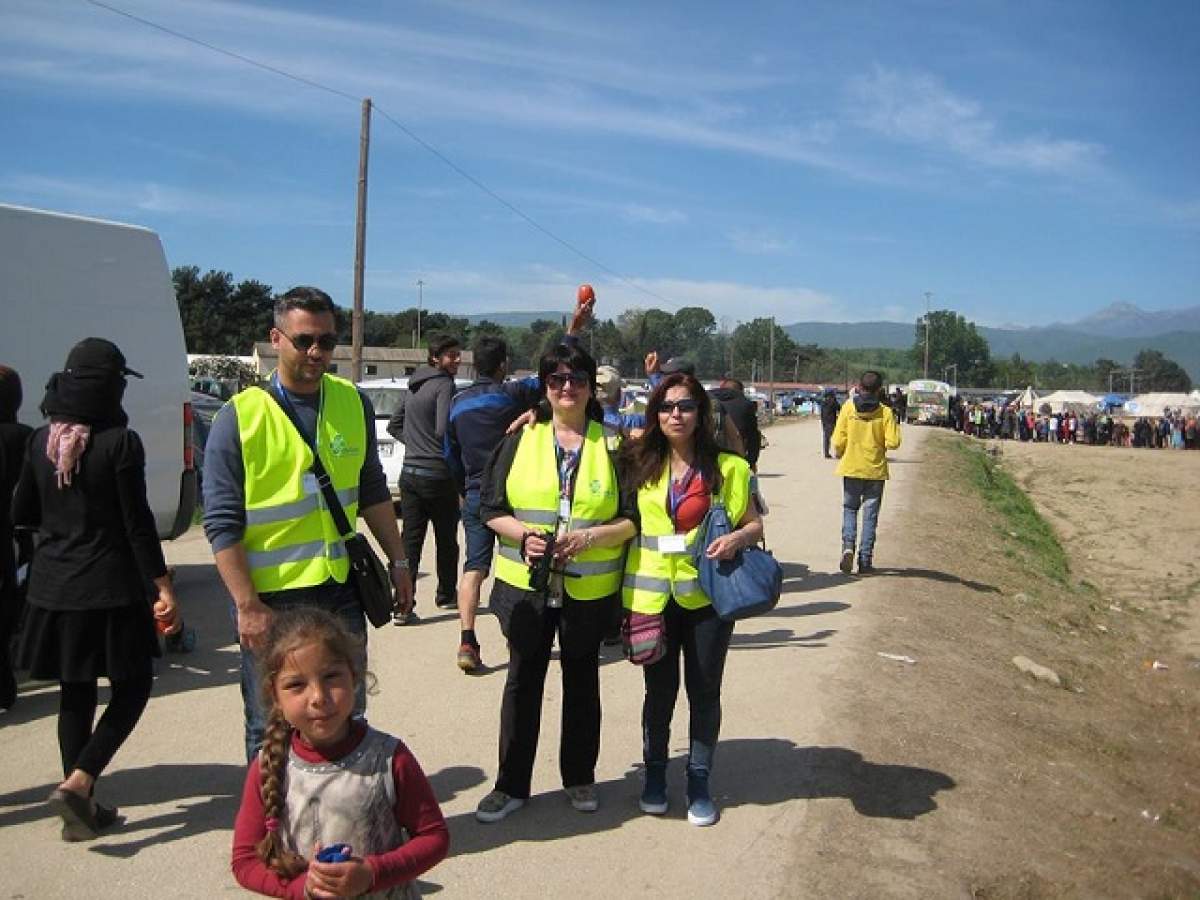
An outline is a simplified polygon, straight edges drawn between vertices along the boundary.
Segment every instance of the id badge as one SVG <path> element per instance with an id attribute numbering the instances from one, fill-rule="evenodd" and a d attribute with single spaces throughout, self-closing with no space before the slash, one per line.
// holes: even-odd
<path id="1" fill-rule="evenodd" d="M 687 552 L 686 539 L 686 535 L 680 534 L 661 536 L 658 541 L 659 551 L 665 554 L 681 554 Z"/>
<path id="2" fill-rule="evenodd" d="M 311 472 L 305 472 L 302 477 L 302 488 L 305 494 L 316 494 L 320 492 L 318 482 L 315 474 Z"/>

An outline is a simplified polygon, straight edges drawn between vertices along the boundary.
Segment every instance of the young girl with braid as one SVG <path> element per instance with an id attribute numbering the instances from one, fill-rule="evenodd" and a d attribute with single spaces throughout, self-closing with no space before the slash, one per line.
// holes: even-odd
<path id="1" fill-rule="evenodd" d="M 405 898 L 419 896 L 414 879 L 446 857 L 449 841 L 446 824 L 426 776 L 404 743 L 352 717 L 356 687 L 365 677 L 361 646 L 332 614 L 308 607 L 276 613 L 260 653 L 264 705 L 270 710 L 263 748 L 249 769 L 234 832 L 232 869 L 241 886 L 266 895 L 293 898 L 372 897 Z M 350 845 L 350 859 L 339 862 L 318 861 L 318 850 L 339 844 Z"/>

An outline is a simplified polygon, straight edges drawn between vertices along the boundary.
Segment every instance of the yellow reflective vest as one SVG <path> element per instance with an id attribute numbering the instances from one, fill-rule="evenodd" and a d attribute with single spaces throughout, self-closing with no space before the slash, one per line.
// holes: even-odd
<path id="1" fill-rule="evenodd" d="M 711 603 L 700 587 L 692 554 L 699 527 L 694 528 L 685 535 L 687 551 L 680 553 L 665 553 L 660 550 L 660 538 L 677 533 L 668 508 L 669 460 L 658 479 L 639 488 L 637 496 L 641 527 L 640 533 L 630 544 L 623 583 L 622 598 L 625 607 L 639 613 L 652 614 L 661 613 L 672 596 L 684 609 L 698 609 Z M 743 458 L 735 454 L 720 453 L 717 460 L 722 482 L 720 494 L 732 524 L 736 526 L 746 512 L 750 498 L 750 466 Z"/>
<path id="2" fill-rule="evenodd" d="M 555 529 L 560 494 L 557 457 L 552 422 L 543 422 L 524 428 L 505 485 L 506 497 L 515 517 L 529 530 L 550 532 Z M 569 529 L 574 530 L 604 524 L 616 517 L 619 507 L 618 482 L 601 423 L 589 421 L 581 450 L 570 513 Z M 623 566 L 624 546 L 612 547 L 593 547 L 580 553 L 566 564 L 564 582 L 565 593 L 575 600 L 593 600 L 615 594 L 620 589 Z M 496 564 L 496 578 L 510 585 L 525 590 L 530 590 L 528 564 L 522 559 L 519 544 L 501 537 Z"/>
<path id="3" fill-rule="evenodd" d="M 315 586 L 331 579 L 344 583 L 350 571 L 345 549 L 311 469 L 314 454 L 275 399 L 260 387 L 247 389 L 230 400 L 237 417 L 244 472 L 245 531 L 242 539 L 255 589 L 260 592 Z M 317 426 L 317 444 L 321 459 L 352 528 L 357 518 L 359 480 L 366 453 L 367 437 L 363 403 L 353 383 L 327 373 L 323 378 Z"/>

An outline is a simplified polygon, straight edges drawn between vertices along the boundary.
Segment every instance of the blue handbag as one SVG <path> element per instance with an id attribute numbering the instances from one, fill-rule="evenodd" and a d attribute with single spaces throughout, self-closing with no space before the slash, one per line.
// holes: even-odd
<path id="1" fill-rule="evenodd" d="M 733 621 L 754 616 L 772 610 L 777 604 L 781 594 L 783 578 L 782 568 L 770 552 L 755 546 L 742 549 L 730 560 L 709 559 L 704 550 L 717 538 L 733 531 L 727 511 L 718 495 L 711 496 L 710 508 L 699 528 L 693 548 L 693 557 L 701 588 L 722 620 Z"/>

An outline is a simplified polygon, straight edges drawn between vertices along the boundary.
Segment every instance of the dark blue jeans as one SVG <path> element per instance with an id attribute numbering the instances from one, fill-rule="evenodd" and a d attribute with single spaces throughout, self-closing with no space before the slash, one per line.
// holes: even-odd
<path id="1" fill-rule="evenodd" d="M 349 579 L 343 585 L 331 580 L 319 586 L 275 592 L 264 592 L 259 595 L 262 602 L 276 612 L 304 606 L 321 608 L 336 615 L 351 633 L 362 637 L 363 666 L 365 670 L 366 652 L 366 631 L 364 614 L 353 583 Z M 242 651 L 241 656 L 241 690 L 244 708 L 245 743 L 248 762 L 253 761 L 261 746 L 266 723 L 267 711 L 264 706 L 257 654 Z M 365 684 L 361 683 L 356 687 L 354 714 L 360 716 L 365 713 L 366 703 Z M 236 625 L 236 608 L 233 618 Z"/>
<path id="2" fill-rule="evenodd" d="M 648 764 L 667 763 L 670 726 L 680 683 L 679 656 L 683 656 L 684 681 L 689 705 L 689 770 L 711 771 L 721 720 L 721 688 L 725 662 L 733 630 L 734 623 L 721 620 L 710 605 L 697 610 L 684 610 L 671 598 L 664 611 L 666 653 L 657 663 L 644 667 L 645 694 L 642 715 L 644 761 Z"/>
<path id="3" fill-rule="evenodd" d="M 843 550 L 853 550 L 857 544 L 859 559 L 870 563 L 873 557 L 877 525 L 885 481 L 881 480 L 844 477 L 842 543 Z M 858 513 L 861 507 L 862 513 L 862 527 L 861 540 L 856 540 L 858 529 Z"/>

